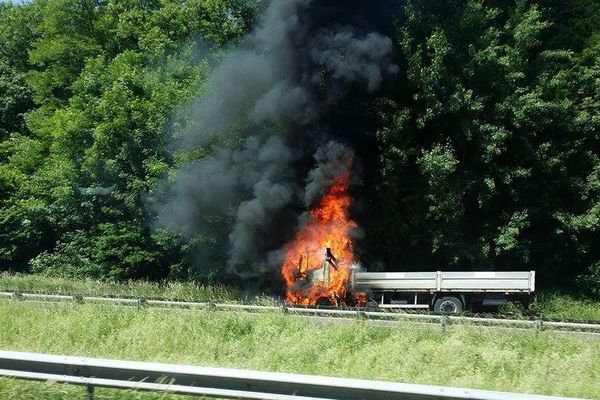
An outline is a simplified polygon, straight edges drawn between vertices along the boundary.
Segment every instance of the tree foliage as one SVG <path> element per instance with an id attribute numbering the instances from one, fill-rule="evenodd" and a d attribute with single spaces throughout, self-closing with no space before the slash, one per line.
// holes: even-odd
<path id="1" fill-rule="evenodd" d="M 34 271 L 57 275 L 81 275 L 119 279 L 139 278 L 160 279 L 167 277 L 172 270 L 179 275 L 186 270 L 183 247 L 174 235 L 154 231 L 147 210 L 149 193 L 174 160 L 167 150 L 170 139 L 184 124 L 176 114 L 177 106 L 185 104 L 197 95 L 206 75 L 206 63 L 198 56 L 195 44 L 200 37 L 208 48 L 217 49 L 239 39 L 251 26 L 257 5 L 245 0 L 140 1 L 41 0 L 19 6 L 1 5 L 0 14 L 0 140 L 0 267 L 22 270 L 30 263 Z"/>
<path id="2" fill-rule="evenodd" d="M 398 20 L 394 39 L 399 73 L 395 85 L 371 100 L 377 123 L 378 169 L 365 220 L 365 260 L 399 267 L 534 268 L 548 281 L 597 285 L 600 256 L 600 84 L 600 7 L 596 0 L 550 0 L 505 2 L 476 0 L 447 0 L 433 3 L 408 0 Z M 153 230 L 147 205 L 159 180 L 183 155 L 172 155 L 167 144 L 191 121 L 180 109 L 201 92 L 209 71 L 209 59 L 218 58 L 228 46 L 236 45 L 253 26 L 260 2 L 249 0 L 36 0 L 19 6 L 0 3 L 0 269 L 29 269 L 56 275 L 84 275 L 117 279 L 185 276 L 187 270 L 186 247 L 171 233 Z"/>
<path id="3" fill-rule="evenodd" d="M 599 86 L 598 41 L 587 20 L 597 6 L 589 2 L 570 2 L 560 14 L 546 7 L 545 3 L 519 1 L 513 6 L 471 0 L 467 1 L 447 1 L 437 6 L 416 2 L 407 2 L 406 23 L 399 28 L 398 39 L 407 73 L 401 92 L 384 100 L 380 113 L 384 125 L 378 134 L 383 162 L 379 195 L 386 206 L 381 212 L 396 217 L 376 219 L 389 222 L 379 228 L 382 248 L 377 251 L 395 260 L 409 262 L 412 255 L 439 265 L 506 268 L 528 266 L 541 272 L 542 278 L 558 279 L 584 273 L 584 269 L 599 260 L 598 179 Z M 563 40 L 565 23 L 577 28 L 588 39 Z"/>

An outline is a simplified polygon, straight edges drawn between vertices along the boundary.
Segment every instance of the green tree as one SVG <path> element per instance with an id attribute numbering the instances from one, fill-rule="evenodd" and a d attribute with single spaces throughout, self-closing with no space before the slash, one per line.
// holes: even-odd
<path id="1" fill-rule="evenodd" d="M 32 91 L 25 79 L 25 74 L 16 70 L 8 65 L 4 60 L 0 59 L 0 141 L 6 140 L 11 133 L 25 133 L 26 129 L 24 117 L 25 113 L 31 109 L 33 105 L 32 96 Z"/>
<path id="2" fill-rule="evenodd" d="M 1 6 L 0 11 L 0 35 L 8 44 L 0 50 L 0 103 L 2 107 L 0 138 L 0 267 L 21 268 L 30 260 L 34 270 L 58 274 L 76 273 L 119 279 L 165 277 L 172 266 L 175 274 L 183 273 L 183 247 L 176 237 L 165 232 L 154 232 L 147 206 L 152 189 L 173 163 L 173 156 L 167 151 L 169 140 L 187 124 L 185 114 L 178 114 L 178 106 L 186 104 L 197 94 L 206 75 L 206 64 L 199 58 L 195 43 L 199 38 L 217 48 L 236 40 L 248 30 L 254 19 L 256 5 L 252 1 L 228 0 L 178 2 L 171 0 L 142 2 L 126 0 L 97 1 L 79 0 L 39 0 L 23 6 Z M 70 262 L 72 268 L 56 266 Z"/>
<path id="3" fill-rule="evenodd" d="M 598 241 L 595 216 L 599 198 L 592 188 L 597 169 L 598 139 L 597 64 L 589 61 L 584 65 L 570 48 L 549 48 L 546 39 L 553 25 L 544 19 L 541 6 L 520 0 L 516 5 L 491 5 L 481 1 L 471 0 L 466 2 L 450 1 L 437 5 L 408 2 L 406 10 L 406 23 L 400 28 L 399 39 L 407 81 L 401 82 L 398 95 L 380 102 L 380 113 L 384 124 L 378 135 L 382 156 L 382 168 L 379 196 L 386 205 L 381 211 L 396 218 L 376 219 L 389 222 L 376 229 L 379 239 L 390 231 L 393 242 L 404 244 L 391 246 L 386 241 L 376 242 L 372 246 L 389 246 L 395 250 L 378 247 L 377 254 L 387 254 L 390 259 L 405 264 L 421 258 L 437 265 L 512 267 L 529 267 L 540 271 L 542 278 L 574 277 L 599 259 L 593 243 Z"/>

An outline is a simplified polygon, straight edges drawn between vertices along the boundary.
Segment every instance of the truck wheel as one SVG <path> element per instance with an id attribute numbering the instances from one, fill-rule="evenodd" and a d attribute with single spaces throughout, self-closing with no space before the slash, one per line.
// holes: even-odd
<path id="1" fill-rule="evenodd" d="M 463 306 L 461 301 L 457 297 L 451 296 L 445 296 L 437 299 L 434 305 L 434 312 L 442 314 L 458 314 L 463 311 Z"/>

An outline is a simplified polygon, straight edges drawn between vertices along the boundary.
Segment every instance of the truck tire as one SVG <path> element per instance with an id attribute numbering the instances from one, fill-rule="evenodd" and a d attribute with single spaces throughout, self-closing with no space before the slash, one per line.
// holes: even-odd
<path id="1" fill-rule="evenodd" d="M 463 309 L 463 305 L 460 299 L 454 296 L 444 296 L 437 299 L 434 304 L 434 312 L 442 314 L 459 314 Z"/>

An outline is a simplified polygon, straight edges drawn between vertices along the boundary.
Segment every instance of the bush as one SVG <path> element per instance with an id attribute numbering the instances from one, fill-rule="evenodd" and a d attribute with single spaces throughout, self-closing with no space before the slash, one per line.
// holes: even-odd
<path id="1" fill-rule="evenodd" d="M 90 231 L 77 231 L 68 235 L 50 252 L 43 252 L 29 262 L 30 271 L 51 277 L 72 278 L 89 278 L 122 281 L 133 279 L 139 279 L 159 281 L 168 278 L 175 280 L 190 278 L 187 265 L 182 262 L 176 263 L 171 262 L 181 260 L 180 247 L 177 238 L 164 232 L 158 232 L 153 235 L 125 222 L 100 224 Z"/>
<path id="2" fill-rule="evenodd" d="M 583 293 L 585 295 L 594 299 L 600 300 L 600 262 L 592 265 L 589 269 L 589 274 L 585 275 L 580 275 L 577 279 L 577 283 L 579 288 Z"/>
<path id="3" fill-rule="evenodd" d="M 69 278 L 91 278 L 98 279 L 106 276 L 103 266 L 94 262 L 81 253 L 80 249 L 75 246 L 74 242 L 70 242 L 66 244 L 61 243 L 57 245 L 53 252 L 43 252 L 29 262 L 29 265 L 32 272 L 52 277 Z"/>

